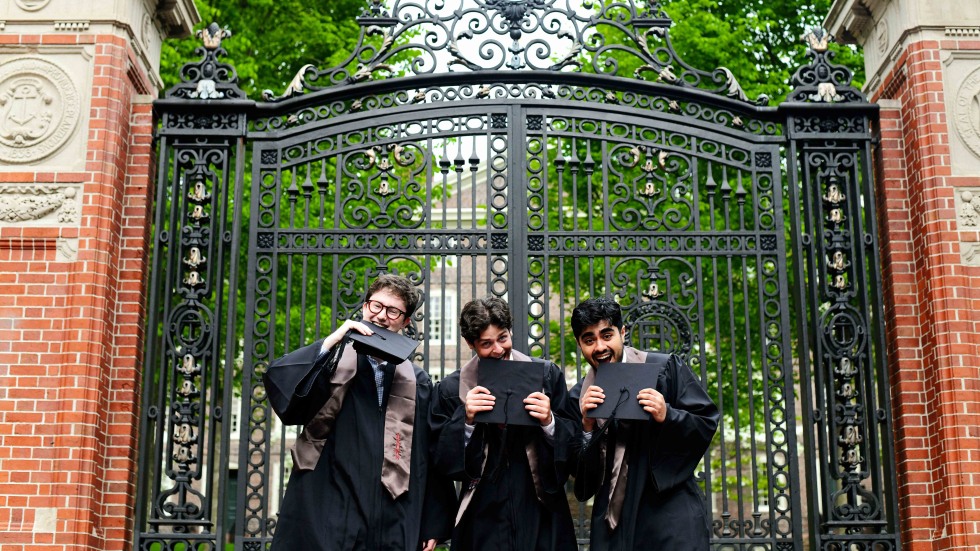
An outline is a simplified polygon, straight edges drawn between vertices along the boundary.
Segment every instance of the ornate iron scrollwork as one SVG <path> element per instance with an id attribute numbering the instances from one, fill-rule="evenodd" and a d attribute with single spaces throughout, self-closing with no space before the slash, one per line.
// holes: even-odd
<path id="1" fill-rule="evenodd" d="M 807 431 L 810 509 L 822 511 L 816 545 L 820 550 L 871 549 L 898 549 L 891 429 L 888 419 L 888 389 L 883 368 L 885 351 L 880 323 L 881 301 L 878 249 L 875 245 L 874 216 L 861 211 L 874 203 L 871 181 L 869 120 L 875 110 L 851 84 L 849 70 L 829 63 L 834 53 L 826 49 L 832 37 L 822 30 L 813 30 L 806 38 L 813 61 L 794 75 L 790 101 L 808 103 L 811 108 L 795 110 L 787 123 L 792 129 L 791 149 L 797 152 L 802 200 L 802 235 L 796 240 L 801 261 L 799 274 L 807 313 L 803 330 L 811 335 L 801 351 L 803 373 L 812 379 L 812 385 L 803 385 L 805 412 L 815 431 Z M 829 104 L 844 102 L 867 105 L 843 116 Z"/>
<path id="2" fill-rule="evenodd" d="M 638 9 L 633 0 L 611 3 L 587 0 L 578 9 L 557 0 L 473 0 L 468 4 L 451 2 L 423 3 L 397 0 L 389 13 L 381 0 L 373 0 L 358 19 L 363 29 L 358 44 L 350 57 L 335 68 L 319 69 L 309 65 L 302 67 L 280 97 L 267 90 L 262 96 L 268 101 L 280 100 L 305 92 L 375 79 L 380 74 L 389 77 L 398 75 L 394 57 L 409 55 L 408 74 L 420 75 L 446 72 L 460 67 L 470 71 L 520 70 L 543 71 L 581 70 L 583 59 L 591 57 L 591 71 L 605 76 L 617 76 L 621 68 L 616 56 L 630 56 L 641 64 L 631 76 L 686 88 L 698 88 L 742 102 L 765 106 L 770 100 L 763 94 L 753 101 L 747 97 L 731 71 L 724 67 L 708 72 L 693 68 L 678 57 L 670 41 L 668 29 L 672 23 L 656 0 L 643 9 Z M 607 43 L 603 30 L 624 33 L 626 41 L 615 45 Z M 605 102 L 618 103 L 619 97 L 610 91 L 605 98 Z M 442 49 L 451 57 L 447 63 L 438 53 Z"/>
<path id="3" fill-rule="evenodd" d="M 245 99 L 247 95 L 237 86 L 238 76 L 233 66 L 219 61 L 220 57 L 227 56 L 227 51 L 220 45 L 223 39 L 232 36 L 232 31 L 226 27 L 222 28 L 216 23 L 211 23 L 209 26 L 197 32 L 197 37 L 202 40 L 202 46 L 195 49 L 195 54 L 204 56 L 199 62 L 185 64 L 180 71 L 181 83 L 168 90 L 165 97 L 195 100 L 218 100 Z"/>
<path id="4" fill-rule="evenodd" d="M 867 99 L 861 92 L 851 85 L 852 75 L 848 68 L 832 63 L 835 53 L 827 48 L 835 38 L 822 28 L 813 28 L 803 39 L 809 46 L 808 55 L 813 58 L 811 63 L 797 70 L 790 81 L 793 86 L 793 92 L 787 97 L 787 101 L 815 103 L 867 103 Z"/>
<path id="5" fill-rule="evenodd" d="M 178 175 L 171 207 L 183 211 L 184 216 L 170 215 L 179 221 L 179 240 L 173 243 L 168 232 L 161 232 L 158 238 L 157 263 L 162 261 L 161 252 L 165 246 L 180 256 L 178 279 L 172 283 L 174 295 L 164 301 L 170 307 L 162 312 L 162 328 L 165 338 L 157 353 L 172 382 L 162 404 L 163 416 L 155 406 L 147 412 L 144 428 L 153 427 L 156 432 L 169 435 L 161 444 L 167 452 L 160 470 L 159 487 L 149 491 L 153 506 L 146 521 L 158 531 L 186 535 L 188 541 L 197 541 L 193 534 L 210 529 L 215 524 L 203 474 L 216 463 L 205 437 L 209 424 L 220 418 L 220 405 L 214 402 L 213 394 L 207 390 L 206 373 L 213 371 L 216 320 L 211 306 L 213 289 L 208 282 L 211 271 L 206 252 L 215 249 L 215 221 L 211 214 L 214 207 L 214 197 L 210 189 L 217 177 L 209 165 L 222 155 L 206 148 L 192 147 L 181 152 L 175 171 Z"/>
<path id="6" fill-rule="evenodd" d="M 687 361 L 692 348 L 693 338 L 690 321 L 683 311 L 668 302 L 655 300 L 641 303 L 629 310 L 624 320 L 625 325 L 630 328 L 629 336 L 630 344 L 643 350 L 655 350 L 666 353 L 676 353 Z M 649 295 L 659 297 L 662 293 L 652 281 Z"/>

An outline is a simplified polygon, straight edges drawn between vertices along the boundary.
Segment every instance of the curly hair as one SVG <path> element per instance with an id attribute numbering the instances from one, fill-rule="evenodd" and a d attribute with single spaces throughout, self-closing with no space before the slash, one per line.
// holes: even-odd
<path id="1" fill-rule="evenodd" d="M 473 343 L 488 326 L 494 325 L 502 329 L 512 329 L 513 322 L 510 310 L 506 302 L 500 298 L 491 296 L 473 300 L 465 304 L 461 311 L 459 320 L 461 336 L 469 343 Z"/>

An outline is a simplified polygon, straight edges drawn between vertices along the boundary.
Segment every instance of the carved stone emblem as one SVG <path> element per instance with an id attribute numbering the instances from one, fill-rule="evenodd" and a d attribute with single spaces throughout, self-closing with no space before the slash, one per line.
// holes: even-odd
<path id="1" fill-rule="evenodd" d="M 957 219 L 959 226 L 974 229 L 980 226 L 980 194 L 976 193 L 970 189 L 965 189 L 960 192 L 957 210 Z"/>
<path id="2" fill-rule="evenodd" d="M 27 225 L 47 224 L 54 225 L 78 225 L 80 221 L 79 186 L 69 185 L 7 184 L 0 187 L 0 223 Z"/>
<path id="3" fill-rule="evenodd" d="M 18 59 L 0 66 L 0 161 L 11 163 L 26 163 L 41 159 L 52 153 L 68 141 L 76 127 L 80 116 L 80 99 L 71 78 L 59 67 L 43 59 Z"/>
<path id="4" fill-rule="evenodd" d="M 954 106 L 954 125 L 958 134 L 964 143 L 975 155 L 980 156 L 980 67 L 969 74 L 964 80 L 956 94 Z"/>
<path id="5" fill-rule="evenodd" d="M 16 0 L 16 4 L 22 9 L 26 11 L 37 11 L 45 7 L 51 0 Z"/>
<path id="6" fill-rule="evenodd" d="M 881 19 L 874 30 L 875 40 L 878 51 L 880 55 L 884 55 L 887 50 L 889 43 L 889 30 L 887 20 Z"/>
<path id="7" fill-rule="evenodd" d="M 964 264 L 970 266 L 980 266 L 980 242 L 974 240 L 980 237 L 980 188 L 956 188 L 954 205 L 956 212 L 956 220 L 960 235 L 960 243 L 961 257 Z"/>
<path id="8" fill-rule="evenodd" d="M 144 13 L 142 17 L 140 36 L 142 44 L 145 48 L 149 48 L 151 43 L 151 34 L 153 29 L 152 20 L 148 14 Z"/>

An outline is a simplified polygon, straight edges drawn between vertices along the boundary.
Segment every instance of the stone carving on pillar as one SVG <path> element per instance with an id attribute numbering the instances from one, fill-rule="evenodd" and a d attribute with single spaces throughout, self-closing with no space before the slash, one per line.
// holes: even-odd
<path id="1" fill-rule="evenodd" d="M 156 4 L 156 11 L 155 16 L 161 27 L 165 37 L 178 38 L 190 35 L 194 26 L 201 21 L 193 0 L 159 0 Z"/>
<path id="2" fill-rule="evenodd" d="M 964 265 L 971 266 L 980 266 L 980 216 L 980 188 L 976 187 L 970 188 L 956 187 L 955 194 L 956 223 L 960 232 L 960 242 L 961 258 Z M 973 240 L 969 241 L 963 238 L 973 235 Z"/>
<path id="3" fill-rule="evenodd" d="M 84 32 L 88 31 L 91 25 L 91 22 L 87 20 L 78 20 L 74 21 L 54 21 L 54 30 L 60 32 Z"/>
<path id="4" fill-rule="evenodd" d="M 889 30 L 887 20 L 883 19 L 876 25 L 874 32 L 874 37 L 879 55 L 884 55 L 887 51 L 889 43 Z"/>
<path id="5" fill-rule="evenodd" d="M 78 254 L 79 238 L 58 238 L 56 242 L 56 253 L 55 260 L 62 262 L 74 261 L 77 260 Z"/>
<path id="6" fill-rule="evenodd" d="M 963 81 L 956 93 L 954 105 L 954 126 L 959 136 L 967 147 L 976 155 L 980 157 L 980 67 L 968 75 Z"/>
<path id="7" fill-rule="evenodd" d="M 945 32 L 945 36 L 957 38 L 962 37 L 973 37 L 980 36 L 980 26 L 968 26 L 966 27 L 946 27 Z"/>
<path id="8" fill-rule="evenodd" d="M 0 185 L 0 223 L 8 224 L 27 225 L 76 226 L 80 223 L 80 185 L 8 184 Z"/>
<path id="9" fill-rule="evenodd" d="M 149 14 L 143 13 L 140 29 L 140 39 L 144 48 L 150 48 L 151 44 L 151 35 L 153 31 L 153 24 Z"/>
<path id="10" fill-rule="evenodd" d="M 70 139 L 80 118 L 80 99 L 74 83 L 65 70 L 47 60 L 36 58 L 15 59 L 0 66 L 0 162 L 15 164 L 34 162 L 44 158 L 57 150 Z"/>
<path id="11" fill-rule="evenodd" d="M 37 11 L 42 9 L 47 6 L 50 0 L 15 0 L 16 5 L 23 10 L 28 11 Z"/>
<path id="12" fill-rule="evenodd" d="M 968 189 L 960 189 L 959 192 L 957 212 L 957 222 L 960 227 L 975 230 L 980 230 L 980 197 L 980 189 L 976 188 L 970 188 Z"/>

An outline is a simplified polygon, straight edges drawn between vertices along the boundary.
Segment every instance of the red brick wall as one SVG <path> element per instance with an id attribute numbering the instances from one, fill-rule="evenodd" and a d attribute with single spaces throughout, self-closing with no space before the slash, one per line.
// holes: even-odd
<path id="1" fill-rule="evenodd" d="M 887 100 L 881 112 L 880 196 L 886 308 L 887 335 L 895 422 L 901 522 L 905 549 L 915 551 L 971 550 L 980 549 L 980 268 L 962 265 L 954 208 L 955 186 L 980 186 L 978 179 L 952 177 L 941 50 L 980 50 L 978 41 L 915 42 L 908 47 L 871 100 Z"/>
<path id="2" fill-rule="evenodd" d="M 83 185 L 80 228 L 36 227 L 0 227 L 0 488 L 0 551 L 129 549 L 132 537 L 139 368 L 144 305 L 143 294 L 152 167 L 150 155 L 152 125 L 147 80 L 127 40 L 111 35 L 66 34 L 38 36 L 0 34 L 0 45 L 89 44 L 95 55 L 85 170 L 81 172 L 0 172 L 0 183 L 77 183 Z M 55 245 L 58 238 L 79 238 L 77 261 L 57 261 Z M 56 509 L 54 531 L 47 531 L 40 517 Z"/>

